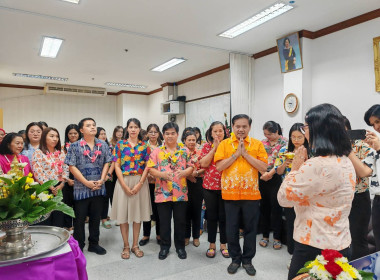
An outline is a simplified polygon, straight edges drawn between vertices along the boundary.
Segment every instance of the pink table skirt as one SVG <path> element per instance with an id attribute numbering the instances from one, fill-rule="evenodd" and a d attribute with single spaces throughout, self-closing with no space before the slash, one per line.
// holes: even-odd
<path id="1" fill-rule="evenodd" d="M 43 279 L 66 280 L 68 279 L 73 280 L 87 280 L 86 261 L 85 257 L 80 249 L 76 240 L 71 236 L 68 243 L 73 251 L 59 255 L 22 263 L 3 267 L 0 267 L 0 279 L 13 280 L 39 280 Z"/>

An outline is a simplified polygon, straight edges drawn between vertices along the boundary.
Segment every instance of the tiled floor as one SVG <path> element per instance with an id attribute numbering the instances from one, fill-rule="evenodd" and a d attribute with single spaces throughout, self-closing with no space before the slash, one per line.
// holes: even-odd
<path id="1" fill-rule="evenodd" d="M 113 225 L 112 229 L 105 229 L 101 227 L 100 244 L 107 250 L 107 254 L 103 256 L 99 256 L 93 253 L 88 253 L 86 246 L 84 251 L 87 259 L 87 268 L 89 279 L 94 280 L 133 279 L 141 280 L 146 279 L 195 279 L 199 280 L 204 279 L 232 279 L 283 280 L 287 279 L 287 265 L 290 259 L 285 246 L 280 250 L 276 251 L 272 249 L 272 242 L 267 248 L 263 248 L 257 245 L 257 252 L 253 262 L 257 272 L 256 276 L 252 277 L 248 276 L 243 268 L 240 268 L 234 276 L 227 273 L 227 267 L 230 263 L 232 259 L 224 259 L 218 250 L 216 257 L 212 259 L 206 257 L 205 253 L 208 247 L 207 237 L 207 233 L 203 234 L 200 239 L 201 245 L 196 248 L 191 244 L 185 248 L 188 256 L 186 260 L 179 260 L 173 246 L 166 260 L 158 260 L 159 245 L 155 241 L 155 228 L 152 229 L 151 241 L 145 247 L 140 247 L 144 252 L 145 256 L 139 259 L 132 254 L 130 260 L 122 260 L 120 256 L 123 245 L 119 228 Z M 130 236 L 130 243 L 133 237 Z"/>

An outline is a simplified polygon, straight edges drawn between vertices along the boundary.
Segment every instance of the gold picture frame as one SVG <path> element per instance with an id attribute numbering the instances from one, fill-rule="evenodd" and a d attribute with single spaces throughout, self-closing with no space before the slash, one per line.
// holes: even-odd
<path id="1" fill-rule="evenodd" d="M 380 92 L 380 36 L 378 37 L 373 38 L 374 57 L 374 61 L 375 79 L 375 87 L 377 92 Z"/>

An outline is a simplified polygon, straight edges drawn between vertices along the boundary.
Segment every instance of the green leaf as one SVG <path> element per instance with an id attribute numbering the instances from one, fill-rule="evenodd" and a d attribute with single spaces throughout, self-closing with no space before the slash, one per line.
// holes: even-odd
<path id="1" fill-rule="evenodd" d="M 362 276 L 362 280 L 373 280 L 373 278 L 374 274 L 370 272 L 367 272 L 359 270 L 360 271 L 358 271 L 361 276 Z"/>
<path id="2" fill-rule="evenodd" d="M 48 190 L 51 187 L 56 185 L 59 181 L 55 180 L 52 180 L 45 182 L 43 185 L 39 186 L 36 187 L 36 193 L 37 197 L 41 192 Z"/>
<path id="3" fill-rule="evenodd" d="M 23 177 L 16 182 L 21 186 L 24 186 L 26 182 L 27 178 L 25 175 L 24 177 Z"/>
<path id="4" fill-rule="evenodd" d="M 27 216 L 33 216 L 37 215 L 42 212 L 45 208 L 41 206 L 35 206 L 37 207 L 33 207 L 29 213 L 28 212 Z"/>
<path id="5" fill-rule="evenodd" d="M 4 181 L 7 185 L 11 186 L 12 185 L 12 181 L 9 179 L 2 177 L 0 177 L 0 180 Z"/>
<path id="6" fill-rule="evenodd" d="M 8 213 L 9 212 L 5 210 L 4 212 L 4 210 L 0 210 L 0 219 L 3 220 L 7 217 Z"/>
<path id="7" fill-rule="evenodd" d="M 32 201 L 29 195 L 26 195 L 23 199 L 20 205 L 20 206 L 25 212 L 29 212 L 29 211 L 32 207 L 33 206 Z"/>
<path id="8" fill-rule="evenodd" d="M 9 205 L 10 201 L 10 198 L 3 198 L 1 199 L 0 200 L 0 206 L 5 206 Z"/>
<path id="9" fill-rule="evenodd" d="M 51 200 L 57 203 L 61 202 L 63 198 L 63 195 L 61 190 L 59 190 L 56 196 L 54 196 Z"/>
<path id="10" fill-rule="evenodd" d="M 298 274 L 305 273 L 309 272 L 310 269 L 305 267 L 301 268 L 297 273 Z"/>
<path id="11" fill-rule="evenodd" d="M 24 210 L 18 207 L 15 207 L 10 210 L 9 211 L 8 216 L 7 214 L 7 219 L 17 219 L 23 216 L 25 212 Z"/>
<path id="12" fill-rule="evenodd" d="M 61 203 L 57 204 L 56 210 L 59 211 L 63 212 L 63 213 L 72 217 L 75 218 L 75 216 L 73 208 L 70 207 L 64 203 Z"/>

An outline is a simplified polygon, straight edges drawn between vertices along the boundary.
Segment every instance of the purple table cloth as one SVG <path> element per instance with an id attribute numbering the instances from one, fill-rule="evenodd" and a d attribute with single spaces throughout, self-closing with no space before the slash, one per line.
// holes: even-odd
<path id="1" fill-rule="evenodd" d="M 0 279 L 13 280 L 39 280 L 44 279 L 61 280 L 87 280 L 86 261 L 85 257 L 80 249 L 76 240 L 71 236 L 68 242 L 72 251 L 70 252 L 55 256 L 40 259 L 13 265 L 2 267 L 0 267 Z"/>

